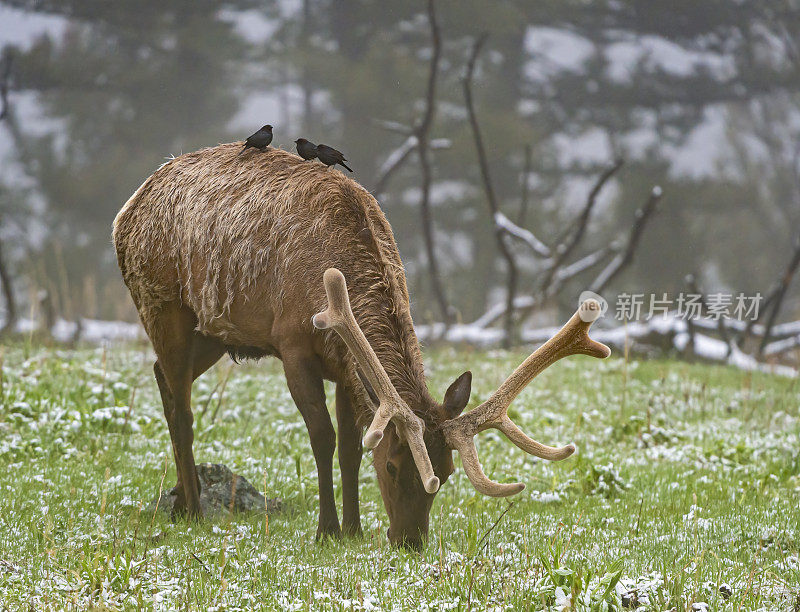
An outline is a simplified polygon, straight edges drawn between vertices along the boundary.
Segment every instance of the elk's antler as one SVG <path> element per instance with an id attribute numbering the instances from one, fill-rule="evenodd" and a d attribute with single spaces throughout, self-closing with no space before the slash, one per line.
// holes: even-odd
<path id="1" fill-rule="evenodd" d="M 473 410 L 458 417 L 444 422 L 442 427 L 447 444 L 460 453 L 465 470 L 474 487 L 481 493 L 497 497 L 509 496 L 521 492 L 525 487 L 524 483 L 502 484 L 491 481 L 484 473 L 479 461 L 473 438 L 478 433 L 489 428 L 499 429 L 512 442 L 527 453 L 549 460 L 563 460 L 575 452 L 573 443 L 563 447 L 548 447 L 530 438 L 517 427 L 507 415 L 508 407 L 515 397 L 543 370 L 563 357 L 575 354 L 584 354 L 605 359 L 610 353 L 610 348 L 589 338 L 588 329 L 600 313 L 600 304 L 595 300 L 584 301 L 574 315 L 560 331 L 526 359 L 487 400 Z"/>
<path id="2" fill-rule="evenodd" d="M 328 309 L 313 316 L 312 323 L 318 329 L 334 329 L 347 345 L 374 391 L 379 401 L 379 405 L 363 441 L 364 446 L 371 449 L 378 445 L 383 436 L 383 432 L 390 420 L 394 423 L 399 435 L 406 441 L 410 448 L 425 489 L 429 493 L 435 493 L 439 487 L 439 479 L 435 476 L 423 437 L 424 423 L 405 403 L 400 397 L 354 317 L 350 304 L 346 283 L 343 275 L 337 268 L 330 268 L 325 271 L 323 278 L 328 301 Z"/>

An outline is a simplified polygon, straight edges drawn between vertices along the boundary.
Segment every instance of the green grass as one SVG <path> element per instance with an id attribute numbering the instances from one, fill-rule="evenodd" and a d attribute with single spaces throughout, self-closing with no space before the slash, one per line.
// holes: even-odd
<path id="1" fill-rule="evenodd" d="M 628 363 L 577 357 L 562 361 L 543 373 L 514 403 L 512 416 L 529 434 L 546 443 L 577 442 L 579 455 L 556 465 L 527 456 L 491 430 L 478 439 L 485 468 L 495 479 L 520 480 L 529 486 L 490 532 L 510 502 L 477 495 L 459 466 L 435 500 L 429 543 L 421 554 L 392 549 L 384 536 L 387 523 L 370 458 L 365 456 L 361 473 L 363 539 L 319 544 L 314 541 L 318 503 L 315 468 L 305 428 L 289 396 L 277 360 L 233 368 L 221 399 L 218 392 L 232 365 L 221 363 L 195 383 L 196 459 L 224 463 L 271 496 L 284 498 L 286 511 L 270 517 L 267 532 L 263 515 L 241 516 L 198 524 L 174 523 L 145 509 L 160 487 L 174 484 L 174 466 L 148 350 L 130 349 L 64 351 L 16 345 L 3 349 L 0 425 L 0 608 L 16 609 L 396 609 L 401 610 L 540 609 L 617 609 L 636 592 L 641 609 L 713 610 L 800 609 L 800 422 L 798 381 L 723 368 L 664 361 Z M 525 355 L 444 350 L 427 355 L 431 389 L 438 397 L 457 374 L 470 367 L 475 375 L 471 407 L 486 397 Z"/>

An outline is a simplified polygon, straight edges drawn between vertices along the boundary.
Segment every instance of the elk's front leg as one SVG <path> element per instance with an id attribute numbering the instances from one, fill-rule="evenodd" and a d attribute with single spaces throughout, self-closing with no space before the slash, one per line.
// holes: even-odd
<path id="1" fill-rule="evenodd" d="M 317 535 L 318 540 L 327 536 L 341 536 L 341 531 L 334 496 L 332 466 L 336 435 L 326 405 L 321 367 L 317 357 L 313 354 L 283 353 L 283 363 L 287 383 L 293 399 L 303 417 L 308 430 L 318 473 L 320 508 Z"/>
<path id="2" fill-rule="evenodd" d="M 341 473 L 343 506 L 342 528 L 344 533 L 348 535 L 360 535 L 362 531 L 360 518 L 358 479 L 362 453 L 361 428 L 357 427 L 350 392 L 339 382 L 336 386 L 336 414 L 338 425 L 338 456 Z"/>

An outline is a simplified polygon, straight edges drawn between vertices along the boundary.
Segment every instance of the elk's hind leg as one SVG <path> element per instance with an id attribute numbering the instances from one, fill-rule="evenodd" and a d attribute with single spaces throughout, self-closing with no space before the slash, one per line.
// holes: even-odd
<path id="1" fill-rule="evenodd" d="M 360 535 L 362 531 L 360 519 L 358 480 L 362 453 L 361 429 L 357 425 L 353 409 L 352 399 L 349 391 L 342 383 L 336 383 L 336 414 L 338 425 L 337 441 L 338 445 L 338 458 L 341 472 L 343 505 L 342 528 L 344 535 Z"/>
<path id="2" fill-rule="evenodd" d="M 157 360 L 154 365 L 154 372 L 161 396 L 165 418 L 170 429 L 170 435 L 172 439 L 170 419 L 173 409 L 173 400 L 170 388 L 165 379 L 160 363 Z M 177 476 L 176 485 L 171 492 L 176 495 L 176 499 L 173 509 L 174 512 L 185 512 L 186 504 L 179 466 L 179 462 L 175 447 L 173 442 L 172 446 L 174 459 L 177 471 Z"/>
<path id="3" fill-rule="evenodd" d="M 222 344 L 194 331 L 196 319 L 190 310 L 173 302 L 165 305 L 151 322 L 148 330 L 158 359 L 155 365 L 154 370 L 162 398 L 165 416 L 169 429 L 178 476 L 175 490 L 177 499 L 174 508 L 174 513 L 186 513 L 191 517 L 202 517 L 199 498 L 200 486 L 196 471 L 192 448 L 193 438 L 193 417 L 191 409 L 191 388 L 193 380 L 217 361 L 224 351 Z"/>

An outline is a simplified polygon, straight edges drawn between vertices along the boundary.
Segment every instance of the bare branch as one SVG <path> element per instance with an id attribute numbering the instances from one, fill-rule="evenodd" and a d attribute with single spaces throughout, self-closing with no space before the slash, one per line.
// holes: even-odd
<path id="1" fill-rule="evenodd" d="M 6 317 L 3 325 L 0 330 L 0 334 L 14 329 L 16 325 L 18 315 L 15 294 L 13 288 L 12 278 L 7 266 L 2 250 L 2 244 L 0 241 L 0 287 L 3 293 L 6 309 Z M 0 76 L 0 121 L 6 120 L 9 115 L 9 105 L 8 98 L 13 60 L 10 53 L 5 56 L 3 64 L 2 74 Z"/>
<path id="2" fill-rule="evenodd" d="M 397 148 L 389 154 L 379 170 L 379 177 L 373 192 L 376 198 L 380 198 L 385 192 L 390 180 L 394 175 L 407 160 L 412 152 L 418 147 L 418 139 L 416 135 L 412 134 Z M 449 149 L 452 143 L 449 139 L 443 138 L 438 138 L 429 140 L 428 146 L 429 150 Z"/>
<path id="3" fill-rule="evenodd" d="M 447 325 L 454 320 L 454 312 L 447 300 L 441 281 L 435 250 L 433 231 L 433 222 L 430 207 L 430 194 L 431 172 L 427 147 L 420 147 L 418 152 L 422 174 L 422 182 L 421 189 L 422 197 L 420 202 L 423 224 L 423 231 L 433 291 L 438 303 L 444 321 Z"/>
<path id="4" fill-rule="evenodd" d="M 554 250 L 555 254 L 554 260 L 551 266 L 545 274 L 540 286 L 541 293 L 546 292 L 556 273 L 578 245 L 583 237 L 598 196 L 605 184 L 617 173 L 625 162 L 620 158 L 611 166 L 602 173 L 587 196 L 587 200 L 581 212 L 571 225 L 567 229 Z"/>
<path id="5" fill-rule="evenodd" d="M 0 334 L 14 330 L 18 315 L 16 301 L 11 276 L 2 253 L 2 244 L 0 244 L 0 284 L 4 297 L 6 309 L 6 316 L 2 328 L 0 328 Z"/>
<path id="6" fill-rule="evenodd" d="M 728 333 L 728 330 L 725 323 L 724 317 L 719 317 L 717 320 L 717 329 L 722 340 L 727 346 L 727 353 L 725 356 L 726 360 L 734 350 L 734 345 Z M 685 279 L 690 291 L 696 295 L 700 296 L 700 302 L 703 308 L 705 308 L 707 312 L 709 309 L 708 305 L 704 297 L 704 294 L 697 283 L 695 275 L 689 274 Z"/>
<path id="7" fill-rule="evenodd" d="M 767 320 L 759 348 L 758 355 L 761 358 L 770 339 L 770 334 L 779 313 L 784 298 L 791 282 L 800 263 L 800 234 L 795 240 L 795 245 L 793 253 L 789 263 L 777 286 L 771 312 Z"/>
<path id="8" fill-rule="evenodd" d="M 447 138 L 434 138 L 429 141 L 429 150 L 441 150 L 450 149 L 452 145 L 452 141 Z"/>
<path id="9" fill-rule="evenodd" d="M 567 266 L 560 269 L 544 293 L 540 293 L 536 296 L 520 296 L 514 299 L 513 307 L 519 320 L 523 320 L 548 299 L 557 294 L 567 281 L 600 262 L 609 255 L 620 250 L 619 246 L 611 244 L 611 246 L 603 247 L 594 252 L 589 254 Z M 484 327 L 492 324 L 507 312 L 508 303 L 494 305 L 472 324 L 477 327 Z"/>
<path id="10" fill-rule="evenodd" d="M 757 336 L 763 336 L 763 326 L 757 324 L 773 302 L 777 295 L 781 283 L 776 283 L 764 299 L 756 316 L 748 320 L 737 336 L 736 341 L 737 346 L 741 346 L 742 342 L 752 335 Z"/>
<path id="11" fill-rule="evenodd" d="M 488 202 L 493 219 L 499 211 L 499 208 L 492 183 L 481 132 L 476 116 L 472 94 L 472 83 L 476 61 L 481 49 L 487 38 L 488 34 L 484 33 L 475 40 L 468 60 L 465 75 L 462 82 L 467 112 L 472 129 L 482 178 Z"/>
<path id="12" fill-rule="evenodd" d="M 561 285 L 564 281 L 568 280 L 589 269 L 604 259 L 609 255 L 617 252 L 621 250 L 621 246 L 617 244 L 602 247 L 567 266 L 562 267 L 554 276 L 553 285 Z"/>
<path id="13" fill-rule="evenodd" d="M 432 48 L 430 66 L 427 85 L 426 102 L 425 111 L 420 121 L 415 130 L 421 142 L 424 140 L 424 144 L 427 145 L 428 136 L 435 113 L 436 107 L 435 102 L 436 86 L 441 54 L 441 36 L 435 10 L 435 0 L 428 0 L 428 18 L 431 32 Z"/>
<path id="14" fill-rule="evenodd" d="M 427 13 L 431 35 L 431 56 L 427 82 L 424 113 L 414 126 L 407 126 L 394 121 L 380 120 L 375 122 L 385 129 L 406 136 L 402 144 L 390 154 L 383 163 L 373 191 L 377 198 L 384 192 L 391 178 L 409 158 L 413 151 L 417 151 L 421 173 L 421 193 L 420 204 L 424 244 L 431 280 L 433 292 L 445 323 L 450 324 L 454 317 L 454 312 L 447 299 L 441 280 L 435 249 L 432 212 L 430 205 L 430 189 L 432 181 L 432 172 L 429 154 L 431 150 L 450 147 L 450 141 L 446 139 L 430 140 L 430 130 L 435 116 L 436 106 L 436 87 L 441 55 L 441 36 L 435 9 L 435 0 L 428 0 Z"/>
<path id="15" fill-rule="evenodd" d="M 392 176 L 403 164 L 418 145 L 418 140 L 417 136 L 412 134 L 408 136 L 404 142 L 396 149 L 389 154 L 380 169 L 380 173 L 374 191 L 376 198 L 383 194 L 389 181 Z"/>
<path id="16" fill-rule="evenodd" d="M 485 312 L 473 325 L 487 326 L 492 324 L 510 308 L 516 311 L 519 320 L 524 320 L 535 309 L 558 292 L 568 280 L 598 264 L 612 254 L 617 253 L 589 286 L 592 291 L 599 293 L 626 267 L 631 263 L 644 229 L 662 194 L 660 187 L 655 186 L 646 202 L 637 212 L 627 240 L 622 247 L 618 244 L 603 247 L 581 258 L 567 266 L 560 266 L 546 286 L 534 296 L 526 296 L 515 299 L 513 303 L 507 302 L 504 306 L 496 305 Z"/>
<path id="17" fill-rule="evenodd" d="M 618 254 L 600 273 L 590 285 L 590 290 L 599 293 L 623 270 L 631 263 L 642 234 L 662 195 L 662 189 L 658 186 L 654 186 L 647 201 L 635 214 L 635 219 L 630 231 L 626 245 L 622 253 Z"/>
<path id="18" fill-rule="evenodd" d="M 6 119 L 9 111 L 9 105 L 8 98 L 13 62 L 13 57 L 9 52 L 4 57 L 2 72 L 0 75 L 0 121 Z"/>
<path id="19" fill-rule="evenodd" d="M 691 317 L 686 317 L 685 321 L 686 323 L 686 328 L 688 335 L 688 341 L 683 351 L 684 356 L 689 355 L 694 355 L 697 350 L 697 336 L 694 322 Z"/>
<path id="20" fill-rule="evenodd" d="M 373 122 L 377 125 L 386 130 L 389 131 L 408 136 L 414 133 L 414 127 L 408 126 L 396 121 L 388 120 L 374 119 Z"/>
<path id="21" fill-rule="evenodd" d="M 784 338 L 796 335 L 800 335 L 800 321 L 796 320 L 791 322 L 775 325 L 771 331 L 771 337 L 776 338 Z"/>
<path id="22" fill-rule="evenodd" d="M 505 315 L 507 311 L 507 302 L 502 302 L 496 304 L 488 309 L 483 315 L 474 321 L 471 325 L 476 328 L 483 329 L 492 325 Z M 513 307 L 516 310 L 520 310 L 534 308 L 538 303 L 536 299 L 532 296 L 519 296 L 514 298 Z"/>
<path id="23" fill-rule="evenodd" d="M 528 143 L 525 147 L 524 162 L 521 183 L 521 194 L 520 209 L 517 222 L 518 226 L 524 226 L 527 212 L 530 191 L 529 178 L 531 165 L 532 151 L 532 147 Z"/>
<path id="24" fill-rule="evenodd" d="M 454 318 L 453 310 L 448 301 L 441 280 L 435 250 L 432 215 L 430 208 L 430 189 L 432 174 L 429 157 L 429 135 L 436 109 L 436 84 L 441 54 L 441 38 L 436 16 L 434 0 L 428 0 L 428 18 L 430 26 L 432 43 L 432 51 L 427 86 L 425 113 L 415 129 L 417 149 L 422 176 L 421 195 L 420 205 L 423 223 L 423 234 L 433 290 L 445 323 L 450 324 Z"/>
<path id="25" fill-rule="evenodd" d="M 495 227 L 495 234 L 498 250 L 506 261 L 508 270 L 508 283 L 505 314 L 505 347 L 510 346 L 514 339 L 515 323 L 514 303 L 519 274 L 515 259 L 504 238 L 508 226 L 513 225 L 500 211 L 493 185 L 481 132 L 474 106 L 472 91 L 472 84 L 476 62 L 487 36 L 485 32 L 475 40 L 468 60 L 464 78 L 462 82 L 466 107 L 473 134 L 480 170 L 487 201 Z M 499 221 L 508 221 L 504 225 Z"/>
<path id="26" fill-rule="evenodd" d="M 548 258 L 551 254 L 550 248 L 540 240 L 530 231 L 514 223 L 500 211 L 494 213 L 494 221 L 496 226 L 500 228 L 510 236 L 520 241 L 528 246 L 536 256 L 543 258 Z"/>
<path id="27" fill-rule="evenodd" d="M 765 346 L 763 354 L 769 357 L 774 357 L 782 355 L 788 352 L 794 351 L 800 348 L 800 336 L 794 336 L 771 342 Z"/>

